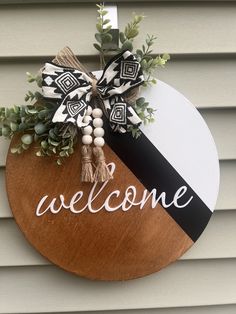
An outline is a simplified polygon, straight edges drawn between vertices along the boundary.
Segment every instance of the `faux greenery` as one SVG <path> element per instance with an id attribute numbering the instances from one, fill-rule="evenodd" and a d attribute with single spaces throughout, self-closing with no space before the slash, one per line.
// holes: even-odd
<path id="1" fill-rule="evenodd" d="M 94 47 L 99 51 L 101 68 L 103 68 L 106 62 L 105 60 L 106 56 L 110 57 L 111 52 L 116 53 L 126 50 L 133 52 L 140 64 L 143 72 L 145 81 L 143 85 L 145 87 L 151 84 L 156 84 L 155 72 L 158 67 L 164 67 L 167 62 L 171 57 L 167 54 L 159 55 L 154 57 L 152 53 L 153 52 L 152 47 L 157 38 L 153 35 L 147 34 L 145 41 L 141 48 L 134 51 L 134 44 L 135 40 L 139 34 L 140 24 L 146 16 L 140 15 L 134 15 L 133 20 L 129 22 L 123 31 L 119 31 L 119 35 L 120 47 L 115 50 L 110 51 L 110 50 L 104 48 L 105 45 L 113 40 L 112 36 L 109 32 L 111 28 L 109 24 L 110 20 L 106 18 L 108 11 L 106 11 L 104 5 L 102 4 L 98 5 L 98 20 L 96 27 L 98 32 L 94 35 L 98 43 L 94 43 Z M 155 111 L 143 97 L 137 99 L 134 107 L 137 113 L 144 124 L 154 122 L 154 113 Z M 138 138 L 141 133 L 138 127 L 130 127 L 128 131 L 132 132 L 133 137 Z"/>
<path id="2" fill-rule="evenodd" d="M 52 119 L 57 107 L 56 102 L 50 102 L 45 99 L 39 91 L 34 92 L 28 91 L 25 97 L 25 101 L 30 103 L 26 105 L 16 106 L 10 108 L 0 107 L 0 136 L 11 139 L 14 134 L 18 133 L 21 135 L 20 140 L 17 146 L 12 148 L 11 152 L 15 154 L 19 154 L 30 148 L 31 144 L 35 142 L 38 143 L 37 156 L 55 156 L 58 165 L 61 165 L 64 159 L 70 156 L 74 151 L 73 147 L 77 139 L 77 127 L 71 123 L 67 124 L 59 123 L 52 123 Z M 107 48 L 109 43 L 113 40 L 110 23 L 110 20 L 106 18 L 107 12 L 102 4 L 98 6 L 98 18 L 96 26 L 97 31 L 95 35 L 96 42 L 94 46 L 99 52 L 101 69 L 103 68 L 108 58 L 115 54 L 127 49 L 133 52 L 140 63 L 144 74 L 145 80 L 144 86 L 151 84 L 156 84 L 155 71 L 159 66 L 163 67 L 169 59 L 169 55 L 165 54 L 161 56 L 153 56 L 152 51 L 152 47 L 157 37 L 147 35 L 144 43 L 141 48 L 134 51 L 134 44 L 135 40 L 139 34 L 140 25 L 145 16 L 139 15 L 134 15 L 133 20 L 125 27 L 124 31 L 119 32 L 120 47 L 115 50 Z M 144 98 L 140 96 L 133 105 L 141 120 L 146 124 L 154 121 L 154 110 Z M 28 83 L 36 83 L 41 89 L 42 81 L 41 75 L 34 76 L 27 71 Z M 132 133 L 133 137 L 137 138 L 140 134 L 139 128 L 132 127 L 128 130 Z"/>

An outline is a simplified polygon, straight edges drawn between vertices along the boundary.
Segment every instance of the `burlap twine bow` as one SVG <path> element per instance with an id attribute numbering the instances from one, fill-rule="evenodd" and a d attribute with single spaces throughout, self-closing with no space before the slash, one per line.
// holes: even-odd
<path id="1" fill-rule="evenodd" d="M 44 97 L 57 100 L 58 106 L 52 121 L 55 122 L 72 123 L 77 125 L 82 131 L 94 121 L 85 118 L 90 106 L 93 108 L 101 108 L 109 122 L 112 131 L 123 133 L 127 132 L 130 126 L 138 126 L 142 123 L 140 119 L 132 106 L 132 102 L 136 99 L 139 86 L 144 82 L 141 66 L 132 53 L 128 51 L 124 51 L 111 59 L 106 65 L 99 80 L 81 64 L 70 48 L 66 47 L 58 53 L 51 63 L 46 63 L 42 72 L 42 89 Z M 101 143 L 97 146 L 94 141 L 95 146 L 92 150 L 89 144 L 82 145 L 82 165 L 81 180 L 85 182 L 103 182 L 108 180 L 112 177 L 105 161 L 105 158 Z M 94 153 L 96 160 L 96 169 L 93 173 L 92 152 Z"/>

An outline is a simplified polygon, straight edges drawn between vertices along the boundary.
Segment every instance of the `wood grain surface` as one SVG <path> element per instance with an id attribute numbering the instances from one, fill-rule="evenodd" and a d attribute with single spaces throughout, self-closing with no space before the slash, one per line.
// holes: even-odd
<path id="1" fill-rule="evenodd" d="M 61 194 L 65 195 L 65 201 L 69 201 L 76 192 L 82 190 L 85 194 L 78 207 L 82 207 L 86 204 L 88 195 L 91 189 L 91 184 L 80 182 L 80 145 L 76 146 L 75 152 L 66 162 L 63 166 L 59 167 L 51 157 L 37 158 L 33 151 L 34 147 L 20 155 L 14 155 L 8 152 L 6 174 L 7 190 L 10 206 L 17 223 L 28 241 L 45 257 L 62 268 L 78 275 L 92 279 L 105 280 L 124 280 L 136 278 L 158 271 L 177 259 L 194 243 L 160 205 L 152 210 L 149 200 L 141 211 L 137 205 L 125 212 L 120 210 L 113 212 L 102 210 L 95 214 L 91 213 L 87 210 L 79 214 L 72 213 L 68 210 L 61 210 L 58 214 L 46 213 L 38 218 L 35 213 L 38 202 L 45 195 L 49 195 L 51 199 Z M 137 199 L 140 199 L 145 188 L 134 175 L 109 147 L 105 145 L 104 149 L 106 156 L 107 162 L 113 162 L 117 165 L 113 180 L 107 184 L 106 188 L 94 202 L 94 207 L 99 207 L 111 192 L 118 189 L 121 191 L 121 197 L 110 199 L 113 207 L 121 202 L 125 191 L 128 186 L 133 185 L 137 188 Z M 11 146 L 18 140 L 15 136 L 12 141 Z"/>

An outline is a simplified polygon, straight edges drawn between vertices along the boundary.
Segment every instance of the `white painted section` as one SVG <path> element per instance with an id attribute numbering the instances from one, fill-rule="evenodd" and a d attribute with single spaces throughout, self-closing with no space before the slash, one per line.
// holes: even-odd
<path id="1" fill-rule="evenodd" d="M 152 107 L 156 108 L 155 118 L 155 122 L 146 126 L 141 126 L 142 131 L 192 188 L 209 208 L 213 211 L 216 203 L 219 187 L 219 162 L 215 144 L 211 134 L 206 124 L 201 116 L 194 106 L 179 92 L 162 81 L 158 80 L 157 85 L 147 88 L 143 88 L 141 94 L 148 101 Z"/>

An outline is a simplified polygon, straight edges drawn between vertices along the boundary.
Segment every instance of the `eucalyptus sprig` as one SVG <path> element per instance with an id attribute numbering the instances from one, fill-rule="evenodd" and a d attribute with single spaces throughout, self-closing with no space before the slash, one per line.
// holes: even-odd
<path id="1" fill-rule="evenodd" d="M 154 114 L 156 110 L 151 107 L 150 106 L 149 102 L 146 101 L 144 97 L 141 97 L 137 99 L 133 105 L 134 108 L 140 119 L 143 121 L 144 125 L 146 125 L 155 121 L 154 116 Z M 134 126 L 132 126 L 127 130 L 130 131 L 133 137 L 137 139 L 141 134 L 141 132 L 139 128 Z"/>
<path id="2" fill-rule="evenodd" d="M 138 37 L 141 25 L 141 23 L 145 17 L 144 15 L 134 15 L 133 19 L 125 27 L 124 31 L 119 31 L 119 36 L 120 46 L 114 51 L 113 49 L 105 48 L 106 43 L 111 42 L 113 38 L 111 32 L 110 20 L 105 18 L 108 12 L 105 9 L 104 4 L 97 5 L 98 9 L 98 22 L 96 26 L 98 33 L 94 34 L 98 43 L 94 43 L 94 47 L 100 52 L 100 64 L 102 69 L 105 64 L 105 56 L 113 53 L 117 53 L 125 50 L 134 51 L 134 40 Z M 167 62 L 171 57 L 167 54 L 154 56 L 152 47 L 157 39 L 154 35 L 147 35 L 145 42 L 140 49 L 136 49 L 134 54 L 139 62 L 141 66 L 144 76 L 144 82 L 143 86 L 145 87 L 151 84 L 156 84 L 157 81 L 155 76 L 157 67 L 164 67 Z M 143 97 L 139 97 L 133 106 L 142 122 L 145 124 L 150 123 L 154 121 L 154 113 L 155 111 Z M 137 138 L 141 133 L 138 127 L 130 127 L 128 131 L 132 133 L 133 137 Z"/>
<path id="3" fill-rule="evenodd" d="M 126 50 L 133 51 L 133 42 L 135 38 L 139 35 L 139 32 L 140 24 L 144 18 L 144 16 L 142 15 L 135 15 L 132 21 L 126 25 L 126 26 L 123 32 L 119 32 L 119 39 L 121 44 L 120 51 Z"/>
<path id="4" fill-rule="evenodd" d="M 37 142 L 39 146 L 36 152 L 36 156 L 55 156 L 57 164 L 60 166 L 65 158 L 70 156 L 74 151 L 74 143 L 76 142 L 77 128 L 72 124 L 65 125 L 58 123 L 52 123 L 52 119 L 57 107 L 55 103 L 48 102 L 42 99 L 41 102 L 37 102 L 32 105 L 13 106 L 12 108 L 0 107 L 0 136 L 10 139 L 16 134 L 20 134 L 20 141 L 16 146 L 11 148 L 11 152 L 15 154 L 20 154 L 31 147 L 32 143 Z"/>
<path id="5" fill-rule="evenodd" d="M 159 66 L 164 67 L 167 62 L 170 58 L 169 54 L 164 54 L 161 56 L 159 55 L 155 57 L 152 56 L 152 52 L 153 50 L 151 48 L 157 38 L 153 35 L 149 36 L 151 35 L 148 34 L 144 44 L 142 45 L 142 49 L 138 49 L 136 50 L 136 54 L 137 58 L 141 65 L 143 72 L 145 76 L 145 82 L 144 87 L 148 84 L 156 84 L 156 78 L 153 76 L 155 71 Z"/>
<path id="6" fill-rule="evenodd" d="M 95 48 L 99 51 L 100 59 L 100 63 L 101 69 L 104 67 L 105 63 L 105 54 L 109 52 L 109 49 L 106 49 L 105 46 L 108 43 L 112 41 L 112 34 L 108 32 L 111 30 L 110 20 L 106 18 L 108 11 L 106 11 L 103 4 L 97 4 L 98 9 L 97 11 L 99 15 L 97 19 L 98 20 L 96 25 L 97 33 L 95 33 L 95 38 L 97 42 L 93 44 Z"/>

